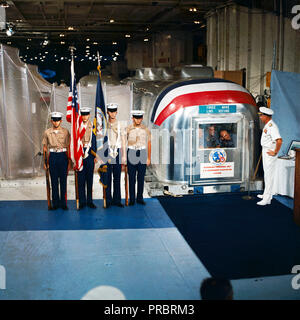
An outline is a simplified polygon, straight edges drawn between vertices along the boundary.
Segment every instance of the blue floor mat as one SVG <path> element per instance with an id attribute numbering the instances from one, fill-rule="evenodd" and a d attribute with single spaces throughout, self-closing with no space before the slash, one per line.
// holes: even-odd
<path id="1" fill-rule="evenodd" d="M 149 209 L 145 206 L 137 204 L 132 207 L 121 208 L 113 206 L 107 209 L 103 209 L 103 200 L 96 200 L 93 202 L 97 205 L 97 209 L 91 209 L 87 207 L 79 211 L 76 210 L 76 205 L 75 201 L 68 201 L 69 210 L 67 212 L 60 209 L 53 211 L 48 211 L 46 201 L 39 200 L 29 201 L 0 201 L 0 231 L 23 231 L 46 230 L 86 230 L 109 229 L 115 229 L 158 228 L 166 228 L 174 226 L 168 217 L 160 214 L 158 219 L 149 219 Z M 155 209 L 157 205 L 160 207 L 159 203 L 156 204 L 157 199 L 147 199 L 150 205 Z M 152 210 L 151 215 L 155 215 L 155 210 Z"/>
<path id="2" fill-rule="evenodd" d="M 294 223 L 292 210 L 273 199 L 271 205 L 265 206 L 256 206 L 257 198 L 248 201 L 242 199 L 242 194 L 209 194 L 211 195 L 187 196 L 182 198 L 162 197 L 158 198 L 168 215 L 212 276 L 234 279 L 260 277 L 290 274 L 293 266 L 300 263 L 300 228 Z"/>
<path id="3" fill-rule="evenodd" d="M 157 199 L 145 199 L 147 206 L 137 205 L 125 208 L 113 207 L 106 210 L 102 208 L 103 200 L 96 200 L 97 209 L 86 208 L 76 212 L 74 201 L 68 201 L 69 211 L 48 211 L 46 201 L 0 201 L 0 265 L 6 269 L 6 290 L 0 290 L 0 300 L 15 299 L 82 299 L 88 292 L 106 287 L 118 290 L 129 300 L 190 300 L 199 299 L 199 285 L 209 274 L 168 217 Z M 107 298 L 106 291 L 96 294 L 99 299 Z"/>

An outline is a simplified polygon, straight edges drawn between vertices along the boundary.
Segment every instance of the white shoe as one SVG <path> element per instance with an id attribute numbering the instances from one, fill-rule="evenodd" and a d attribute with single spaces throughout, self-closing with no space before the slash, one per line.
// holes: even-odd
<path id="1" fill-rule="evenodd" d="M 262 200 L 258 202 L 257 201 L 257 205 L 263 206 L 266 205 L 271 204 L 271 200 L 267 201 L 266 200 Z"/>
<path id="2" fill-rule="evenodd" d="M 263 199 L 263 195 L 262 194 L 258 194 L 257 196 L 259 199 Z"/>

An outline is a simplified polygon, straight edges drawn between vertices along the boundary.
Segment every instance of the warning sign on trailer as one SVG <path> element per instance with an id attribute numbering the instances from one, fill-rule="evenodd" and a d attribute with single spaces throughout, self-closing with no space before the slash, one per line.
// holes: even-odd
<path id="1" fill-rule="evenodd" d="M 217 165 L 210 163 L 201 163 L 200 166 L 200 178 L 217 178 L 234 177 L 234 162 L 225 162 L 225 163 L 221 165 Z"/>

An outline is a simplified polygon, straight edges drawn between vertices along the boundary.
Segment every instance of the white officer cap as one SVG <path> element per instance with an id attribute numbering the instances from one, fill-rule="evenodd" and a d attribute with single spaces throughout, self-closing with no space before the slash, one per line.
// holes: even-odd
<path id="1" fill-rule="evenodd" d="M 145 112 L 142 110 L 132 110 L 131 113 L 133 117 L 139 117 L 137 118 L 143 117 L 143 116 Z"/>
<path id="2" fill-rule="evenodd" d="M 86 115 L 90 114 L 91 110 L 91 108 L 87 107 L 83 107 L 81 108 L 80 109 L 80 114 L 82 115 Z"/>
<path id="3" fill-rule="evenodd" d="M 51 115 L 51 119 L 54 120 L 54 119 L 57 120 L 61 120 L 63 115 L 63 113 L 55 111 L 56 112 L 51 112 L 50 115 Z"/>
<path id="4" fill-rule="evenodd" d="M 271 109 L 266 107 L 260 107 L 259 109 L 260 113 L 270 116 L 272 116 L 274 113 L 275 112 Z"/>
<path id="5" fill-rule="evenodd" d="M 107 105 L 107 111 L 112 112 L 113 112 L 117 111 L 118 107 L 118 104 L 116 103 L 110 103 L 108 104 Z"/>

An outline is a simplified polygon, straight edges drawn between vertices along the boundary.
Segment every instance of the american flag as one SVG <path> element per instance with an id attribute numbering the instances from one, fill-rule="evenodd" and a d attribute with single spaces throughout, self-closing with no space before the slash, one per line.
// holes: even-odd
<path id="1" fill-rule="evenodd" d="M 72 90 L 72 80 L 71 78 L 70 89 L 68 99 L 67 107 L 66 120 L 69 122 L 71 122 L 72 108 L 72 99 L 73 95 Z"/>
<path id="2" fill-rule="evenodd" d="M 74 171 L 81 171 L 83 168 L 83 146 L 82 139 L 84 135 L 86 130 L 83 124 L 82 118 L 79 114 L 79 108 L 77 91 L 76 84 L 75 75 L 72 82 L 74 87 L 70 90 L 71 96 L 71 111 L 70 115 L 71 121 L 71 132 L 70 153 L 70 157 L 74 165 Z M 69 94 L 68 105 L 70 98 Z M 67 117 L 68 115 L 68 108 L 67 110 Z"/>

